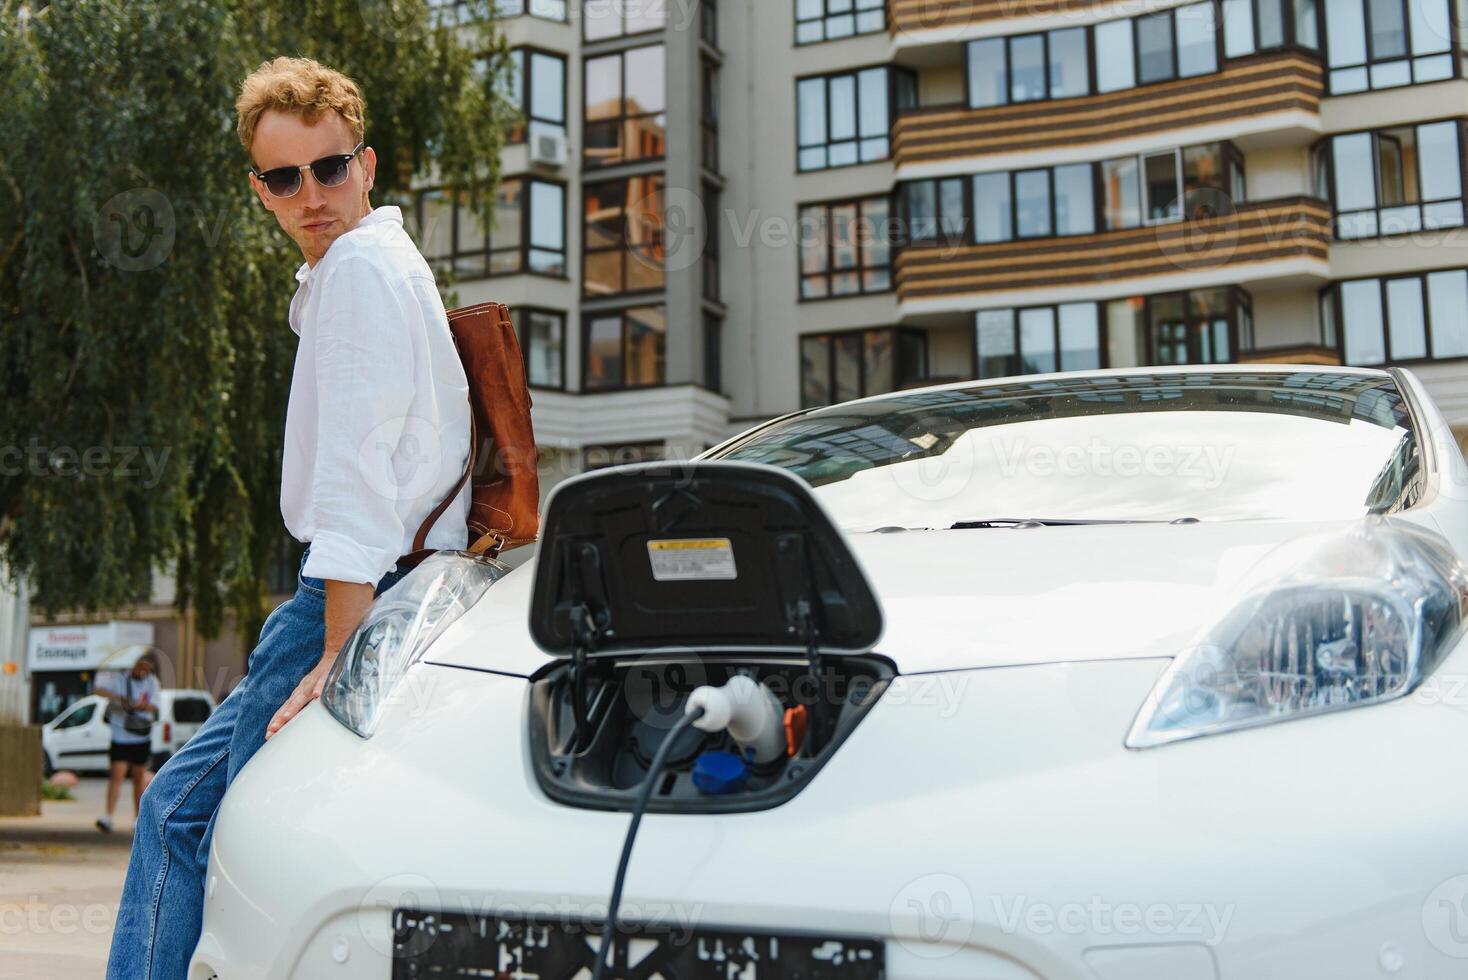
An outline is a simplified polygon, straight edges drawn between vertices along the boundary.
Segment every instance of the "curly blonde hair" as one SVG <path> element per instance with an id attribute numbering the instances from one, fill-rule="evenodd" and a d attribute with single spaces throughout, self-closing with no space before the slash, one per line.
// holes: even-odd
<path id="1" fill-rule="evenodd" d="M 309 58 L 281 56 L 265 62 L 243 80 L 235 105 L 238 135 L 247 154 L 251 153 L 257 123 L 263 112 L 272 109 L 293 114 L 313 126 L 324 113 L 332 109 L 344 117 L 353 135 L 354 143 L 364 140 L 365 106 L 358 85 L 348 77 Z"/>

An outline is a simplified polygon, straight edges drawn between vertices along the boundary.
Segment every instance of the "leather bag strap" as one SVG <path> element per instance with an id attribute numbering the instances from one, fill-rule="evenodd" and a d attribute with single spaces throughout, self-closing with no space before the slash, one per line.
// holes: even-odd
<path id="1" fill-rule="evenodd" d="M 470 448 L 464 471 L 454 488 L 430 513 L 421 524 L 413 540 L 412 553 L 424 550 L 427 533 L 436 521 L 454 501 L 473 470 L 477 452 L 477 428 L 472 403 L 470 409 Z"/>

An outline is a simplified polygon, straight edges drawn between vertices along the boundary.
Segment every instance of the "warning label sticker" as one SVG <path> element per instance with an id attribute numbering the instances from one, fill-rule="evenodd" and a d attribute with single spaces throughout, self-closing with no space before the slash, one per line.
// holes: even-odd
<path id="1" fill-rule="evenodd" d="M 737 578 L 731 542 L 729 538 L 714 538 L 649 540 L 647 545 L 653 576 L 658 581 L 691 580 L 725 580 Z"/>

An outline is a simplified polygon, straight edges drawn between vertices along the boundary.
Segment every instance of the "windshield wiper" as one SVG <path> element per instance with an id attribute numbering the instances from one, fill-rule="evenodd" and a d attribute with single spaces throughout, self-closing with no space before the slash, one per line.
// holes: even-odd
<path id="1" fill-rule="evenodd" d="M 1045 526 L 1076 526 L 1122 524 L 1184 524 L 1197 523 L 1199 519 L 1192 517 L 1181 517 L 1169 520 L 1115 519 L 1071 519 L 1026 517 L 1028 518 L 995 518 L 958 521 L 950 525 L 951 529 L 1036 527 Z"/>

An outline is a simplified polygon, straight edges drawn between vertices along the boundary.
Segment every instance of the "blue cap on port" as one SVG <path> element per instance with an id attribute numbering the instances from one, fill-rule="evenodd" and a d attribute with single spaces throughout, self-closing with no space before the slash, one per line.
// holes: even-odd
<path id="1" fill-rule="evenodd" d="M 733 753 L 720 751 L 710 751 L 700 755 L 694 764 L 692 778 L 696 787 L 706 795 L 724 795 L 738 791 L 748 778 L 748 768 L 743 759 Z"/>

